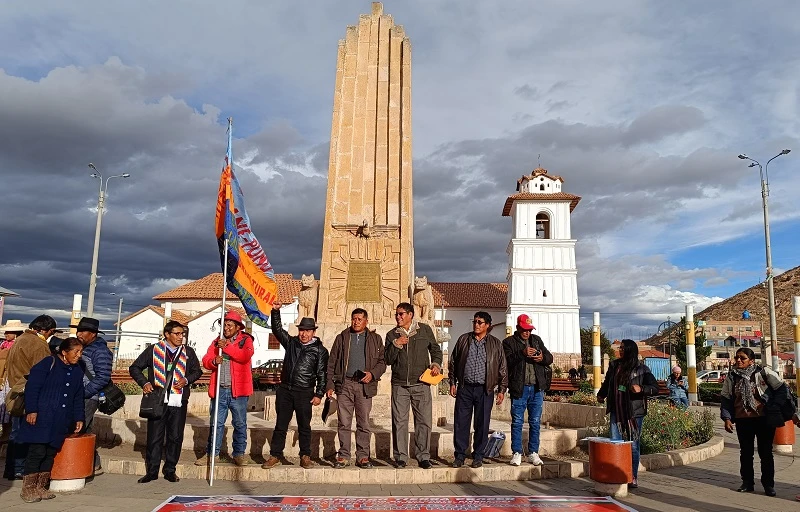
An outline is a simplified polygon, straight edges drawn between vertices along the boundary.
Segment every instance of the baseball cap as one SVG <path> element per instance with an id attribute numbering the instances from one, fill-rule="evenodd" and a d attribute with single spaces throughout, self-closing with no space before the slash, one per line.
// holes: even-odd
<path id="1" fill-rule="evenodd" d="M 535 328 L 530 317 L 526 314 L 522 314 L 517 317 L 517 326 L 524 330 L 534 330 Z"/>

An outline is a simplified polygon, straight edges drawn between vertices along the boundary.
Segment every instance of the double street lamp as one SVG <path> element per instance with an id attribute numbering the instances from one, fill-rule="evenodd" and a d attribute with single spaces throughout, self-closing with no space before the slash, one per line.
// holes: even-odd
<path id="1" fill-rule="evenodd" d="M 90 176 L 98 179 L 100 183 L 97 211 L 97 218 L 91 271 L 89 291 L 87 305 L 87 312 L 86 316 L 91 317 L 93 313 L 97 273 L 96 275 L 98 261 L 101 226 L 106 194 L 109 180 L 113 178 L 130 178 L 130 173 L 124 173 L 107 177 L 104 182 L 102 175 L 91 162 L 87 165 L 94 171 Z"/>
<path id="2" fill-rule="evenodd" d="M 739 159 L 752 161 L 748 167 L 759 167 L 761 186 L 762 204 L 764 221 L 766 260 L 766 277 L 768 293 L 769 319 L 770 323 L 772 363 L 772 369 L 777 371 L 779 366 L 779 362 L 777 342 L 777 332 L 773 278 L 768 206 L 769 187 L 768 170 L 769 163 L 780 156 L 790 153 L 791 149 L 784 149 L 777 155 L 769 159 L 764 167 L 757 161 L 744 154 L 737 155 Z"/>

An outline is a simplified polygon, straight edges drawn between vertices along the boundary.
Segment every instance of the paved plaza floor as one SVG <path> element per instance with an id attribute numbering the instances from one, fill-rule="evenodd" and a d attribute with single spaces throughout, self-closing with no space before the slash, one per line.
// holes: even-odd
<path id="1" fill-rule="evenodd" d="M 384 485 L 288 484 L 218 481 L 210 488 L 206 481 L 185 479 L 178 483 L 170 483 L 162 479 L 146 484 L 138 484 L 133 476 L 104 474 L 89 482 L 82 492 L 71 495 L 61 495 L 52 500 L 33 504 L 24 504 L 19 497 L 22 481 L 0 481 L 0 510 L 54 511 L 77 510 L 84 512 L 117 511 L 150 511 L 172 495 L 233 495 L 380 496 L 514 495 L 592 495 L 593 484 L 588 478 L 482 483 L 413 485 Z M 758 485 L 755 494 L 739 494 L 732 490 L 739 486 L 738 442 L 734 434 L 726 434 L 719 424 L 718 431 L 725 436 L 725 449 L 721 455 L 694 465 L 640 473 L 640 488 L 619 501 L 641 512 L 656 511 L 762 511 L 779 512 L 800 510 L 800 502 L 794 499 L 800 493 L 800 441 L 794 445 L 795 456 L 775 455 L 777 497 L 768 499 Z"/>

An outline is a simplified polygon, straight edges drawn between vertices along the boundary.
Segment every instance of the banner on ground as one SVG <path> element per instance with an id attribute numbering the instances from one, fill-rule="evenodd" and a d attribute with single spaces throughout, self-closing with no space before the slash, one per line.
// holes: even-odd
<path id="1" fill-rule="evenodd" d="M 277 297 L 277 285 L 274 274 L 274 270 L 263 248 L 252 231 L 249 218 L 246 212 L 241 188 L 233 170 L 232 159 L 232 125 L 229 119 L 227 150 L 224 167 L 221 174 L 216 210 L 216 232 L 223 271 L 227 261 L 227 289 L 237 295 L 252 322 L 263 327 L 269 327 L 269 319 L 272 307 Z M 224 247 L 226 238 L 228 242 L 228 251 L 226 260 Z"/>
<path id="2" fill-rule="evenodd" d="M 554 511 L 611 512 L 634 511 L 609 497 L 585 497 L 573 496 L 561 497 L 539 496 L 470 496 L 448 497 L 308 497 L 286 496 L 241 496 L 173 496 L 153 511 L 155 512 L 202 511 L 295 512 L 507 512 L 545 512 Z"/>

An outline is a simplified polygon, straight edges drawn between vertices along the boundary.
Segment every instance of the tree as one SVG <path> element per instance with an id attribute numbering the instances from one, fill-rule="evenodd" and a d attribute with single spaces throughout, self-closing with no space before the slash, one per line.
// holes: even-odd
<path id="1" fill-rule="evenodd" d="M 580 328 L 581 348 L 581 355 L 582 363 L 589 366 L 593 365 L 592 355 L 593 343 L 593 333 L 592 328 Z M 603 354 L 608 354 L 610 359 L 615 359 L 615 353 L 611 347 L 611 343 L 605 332 L 601 331 L 600 336 L 601 358 Z"/>
<path id="2" fill-rule="evenodd" d="M 675 352 L 675 356 L 677 363 L 685 373 L 688 367 L 686 356 L 686 340 L 685 317 L 682 317 L 680 322 L 676 328 L 677 339 L 674 346 Z M 696 363 L 699 364 L 709 357 L 712 351 L 712 346 L 706 346 L 706 338 L 704 332 L 697 328 L 697 323 L 695 320 L 695 347 Z"/>

